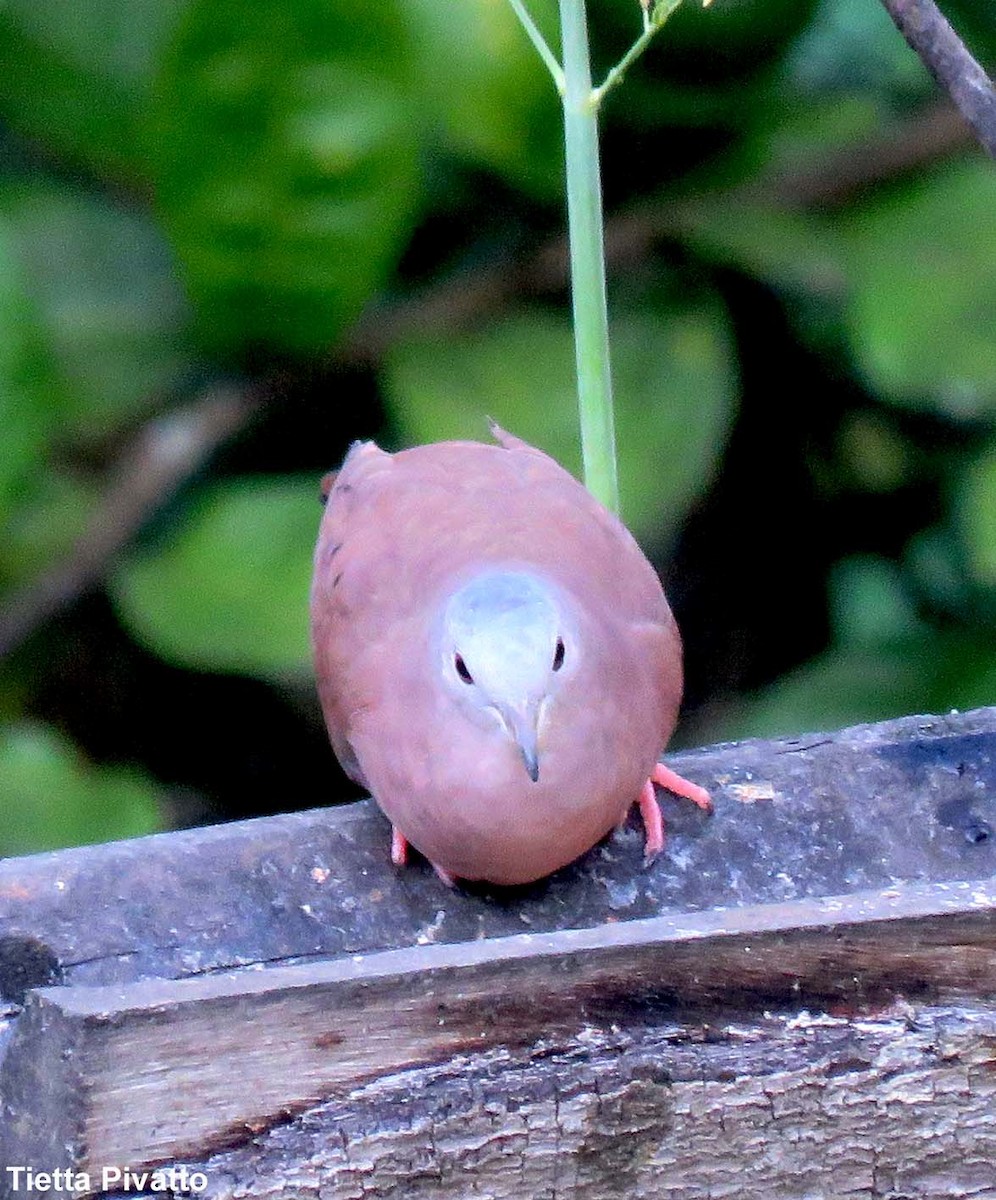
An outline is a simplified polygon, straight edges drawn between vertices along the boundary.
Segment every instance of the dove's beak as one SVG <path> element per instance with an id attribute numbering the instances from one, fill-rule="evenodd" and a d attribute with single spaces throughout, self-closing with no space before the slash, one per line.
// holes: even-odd
<path id="1" fill-rule="evenodd" d="M 530 740 L 526 739 L 520 740 L 518 743 L 528 775 L 533 782 L 538 782 L 539 776 L 538 750 L 536 746 L 535 732 Z"/>
<path id="2" fill-rule="evenodd" d="M 520 753 L 530 779 L 536 783 L 539 778 L 539 761 L 538 730 L 540 707 L 537 703 L 530 703 L 521 707 L 508 705 L 502 713 L 506 726 Z"/>

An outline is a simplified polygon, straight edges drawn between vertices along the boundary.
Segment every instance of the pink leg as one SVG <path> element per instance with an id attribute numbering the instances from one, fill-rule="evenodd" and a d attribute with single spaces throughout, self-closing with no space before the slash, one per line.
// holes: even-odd
<path id="1" fill-rule="evenodd" d="M 407 864 L 408 858 L 408 843 L 406 839 L 396 826 L 392 826 L 391 853 L 392 863 L 396 866 L 403 866 Z"/>
<path id="2" fill-rule="evenodd" d="M 651 775 L 652 782 L 679 796 L 686 798 L 707 812 L 711 812 L 714 808 L 708 792 L 703 788 L 683 778 L 659 762 L 655 767 Z"/>
<path id="3" fill-rule="evenodd" d="M 409 842 L 397 827 L 392 825 L 391 854 L 392 863 L 396 866 L 405 866 L 408 861 Z M 457 878 L 437 864 L 432 863 L 433 868 L 439 878 L 447 887 L 454 888 L 457 882 Z"/>
<path id="4" fill-rule="evenodd" d="M 644 862 L 648 867 L 657 857 L 664 847 L 664 831 L 662 814 L 655 794 L 652 780 L 648 778 L 642 787 L 637 801 L 646 832 Z"/>
<path id="5" fill-rule="evenodd" d="M 435 863 L 432 863 L 433 868 L 439 879 L 449 888 L 455 888 L 457 884 L 457 877 L 453 875 Z"/>

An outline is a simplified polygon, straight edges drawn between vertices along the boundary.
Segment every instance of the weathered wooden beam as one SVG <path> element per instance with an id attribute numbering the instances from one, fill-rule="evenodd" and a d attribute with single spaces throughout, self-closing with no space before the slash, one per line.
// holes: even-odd
<path id="1" fill-rule="evenodd" d="M 957 884 L 911 884 L 839 897 L 667 916 L 578 930 L 387 951 L 324 963 L 121 986 L 44 988 L 31 993 L 8 1049 L 3 1074 L 7 1161 L 57 1164 L 99 1174 L 106 1167 L 147 1165 L 195 1155 L 276 1123 L 372 1076 L 496 1046 L 565 1045 L 587 1024 L 622 1025 L 643 1014 L 704 1009 L 823 1004 L 878 1005 L 895 998 L 996 992 L 996 879 Z"/>
<path id="2" fill-rule="evenodd" d="M 939 717 L 914 717 L 807 737 L 722 745 L 668 757 L 682 773 L 712 789 L 717 809 L 711 820 L 687 804 L 663 798 L 669 838 L 664 854 L 649 871 L 641 868 L 642 842 L 636 821 L 574 866 L 531 888 L 495 895 L 446 890 L 423 863 L 398 871 L 389 864 L 387 822 L 369 802 L 0 861 L 0 997 L 15 998 L 31 983 L 106 984 L 152 977 L 174 978 L 255 963 L 325 958 L 432 942 L 453 942 L 640 919 L 666 912 L 766 903 L 886 887 L 896 880 L 947 881 L 996 875 L 996 708 Z"/>
<path id="3" fill-rule="evenodd" d="M 889 1010 L 852 1016 L 803 1011 L 786 1014 L 711 1014 L 708 1019 L 641 1023 L 618 1029 L 592 1024 L 561 1050 L 547 1044 L 459 1056 L 441 1065 L 374 1078 L 231 1150 L 182 1165 L 206 1179 L 209 1200 L 304 1200 L 464 1200 L 473 1194 L 501 1200 L 541 1197 L 556 1200 L 880 1200 L 989 1200 L 996 1192 L 996 1011 L 983 1005 L 939 1008 L 897 1004 Z"/>
<path id="4" fill-rule="evenodd" d="M 851 1036 L 881 1004 L 964 1001 L 963 1016 L 996 990 L 996 709 L 939 718 L 913 718 L 808 738 L 721 746 L 676 756 L 670 761 L 714 792 L 714 818 L 669 803 L 670 840 L 664 856 L 648 872 L 640 868 L 641 838 L 635 826 L 543 884 L 513 892 L 447 891 L 424 866 L 396 872 L 388 863 L 386 822 L 369 803 L 0 862 L 0 1051 L 0 1163 L 130 1168 L 184 1157 L 217 1164 L 237 1142 L 275 1154 L 281 1130 L 303 1136 L 314 1116 L 401 1074 L 419 1080 L 456 1056 L 483 1071 L 492 1054 L 517 1056 L 566 1097 L 558 1055 L 577 1055 L 590 1037 L 654 1038 L 664 1024 L 714 1027 L 722 1011 L 760 1028 L 766 1008 L 820 1007 L 851 1015 Z M 601 1133 L 607 1154 L 619 1152 L 622 1127 Z M 383 1168 L 390 1135 L 364 1150 Z M 492 1124 L 514 1137 L 511 1109 Z M 453 1181 L 426 1195 L 463 1196 Z M 470 1104 L 466 1129 L 485 1118 Z"/>

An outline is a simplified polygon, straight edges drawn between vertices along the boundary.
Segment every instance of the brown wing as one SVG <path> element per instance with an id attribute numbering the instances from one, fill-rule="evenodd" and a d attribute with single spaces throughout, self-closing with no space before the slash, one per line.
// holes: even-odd
<path id="1" fill-rule="evenodd" d="M 364 465 L 371 460 L 391 460 L 372 443 L 354 443 L 339 472 L 329 472 L 321 482 L 321 498 L 325 507 L 315 552 L 311 597 L 311 629 L 318 691 L 333 748 L 346 773 L 362 786 L 368 786 L 349 741 L 350 714 L 365 701 L 357 686 L 362 685 L 362 674 L 353 669 L 357 640 L 363 637 L 362 623 L 337 594 L 347 571 L 352 575 L 351 562 L 362 561 L 364 553 L 363 521 L 357 527 L 352 518 L 356 485 L 360 483 L 360 499 L 362 504 Z"/>

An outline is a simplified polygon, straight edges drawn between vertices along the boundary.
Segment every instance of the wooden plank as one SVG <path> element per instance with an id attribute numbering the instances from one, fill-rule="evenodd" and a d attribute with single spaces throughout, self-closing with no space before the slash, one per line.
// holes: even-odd
<path id="1" fill-rule="evenodd" d="M 887 887 L 895 880 L 939 882 L 996 875 L 996 708 L 971 713 L 909 718 L 825 735 L 726 745 L 670 756 L 670 763 L 713 790 L 717 811 L 711 820 L 682 803 L 664 800 L 670 838 L 664 854 L 650 871 L 641 868 L 641 839 L 636 823 L 548 882 L 499 896 L 445 890 L 423 863 L 399 872 L 389 865 L 386 820 L 368 803 L 0 861 L 0 996 L 18 999 L 28 987 L 49 983 L 100 985 L 157 977 L 176 978 L 261 962 L 290 962 L 434 942 L 453 942 L 645 919 L 659 913 L 773 903 Z"/>
<path id="2" fill-rule="evenodd" d="M 98 1174 L 104 1166 L 136 1166 L 198 1156 L 276 1124 L 357 1084 L 401 1069 L 499 1046 L 565 1045 L 588 1023 L 609 1027 L 697 1009 L 828 1003 L 856 1008 L 901 995 L 935 999 L 957 993 L 984 994 L 996 987 L 996 878 L 949 884 L 911 884 L 835 897 L 667 916 L 550 933 L 408 948 L 313 964 L 120 986 L 43 988 L 31 993 L 11 1039 L 0 1075 L 5 1129 L 0 1161 L 68 1166 Z"/>
<path id="3" fill-rule="evenodd" d="M 297 1200 L 315 1195 L 330 1200 L 464 1200 L 471 1194 L 502 1200 L 542 1197 L 546 1200 L 733 1200 L 990 1200 L 996 1190 L 996 1011 L 982 1003 L 954 1008 L 899 1004 L 860 1017 L 812 1012 L 755 1015 L 711 1014 L 709 1021 L 655 1022 L 620 1029 L 592 1023 L 567 1045 L 488 1051 L 371 1080 L 242 1145 L 183 1166 L 204 1176 L 208 1200 Z"/>
<path id="4" fill-rule="evenodd" d="M 566 1092 L 558 1056 L 583 1053 L 592 1036 L 642 1037 L 647 1028 L 674 1019 L 685 1035 L 733 1008 L 755 1031 L 770 1006 L 819 1005 L 861 1014 L 897 995 L 935 1003 L 950 993 L 974 998 L 994 991 L 992 879 L 996 874 L 996 709 L 936 718 L 912 718 L 806 738 L 713 747 L 670 758 L 682 772 L 712 788 L 718 805 L 713 820 L 666 800 L 671 840 L 653 869 L 640 871 L 641 838 L 635 824 L 550 881 L 511 893 L 447 892 L 425 867 L 395 872 L 386 853 L 386 823 L 371 805 L 280 817 L 0 862 L 0 1164 L 139 1166 L 182 1154 L 221 1163 L 227 1145 L 265 1145 L 279 1157 L 280 1133 L 311 1129 L 319 1111 L 353 1112 L 353 1099 L 404 1073 L 413 1087 L 438 1070 L 450 1081 L 449 1111 L 459 1112 L 463 1065 L 509 1055 L 536 1059 L 536 1088 Z M 390 1195 L 391 1137 L 373 1132 L 361 1148 L 340 1139 L 351 1169 L 376 1160 L 387 1173 L 368 1195 Z M 624 1152 L 626 1120 L 604 1119 L 595 1136 L 608 1160 Z M 597 1113 L 605 1096 L 628 1096 L 629 1081 L 604 1077 L 584 1103 Z M 430 1169 L 432 1196 L 464 1196 L 458 1180 L 440 1181 Z M 474 1148 L 453 1133 L 453 1163 L 472 1161 Z M 495 1137 L 516 1136 L 512 1117 L 494 1120 Z M 963 1110 L 971 1121 L 981 1087 L 972 1083 Z M 265 963 L 290 965 L 227 974 L 226 968 Z M 556 1119 L 550 1136 L 573 1137 Z M 410 1143 L 420 1162 L 431 1151 Z M 724 1093 L 732 1121 L 737 1099 Z M 323 1175 L 329 1197 L 341 1192 Z"/>

